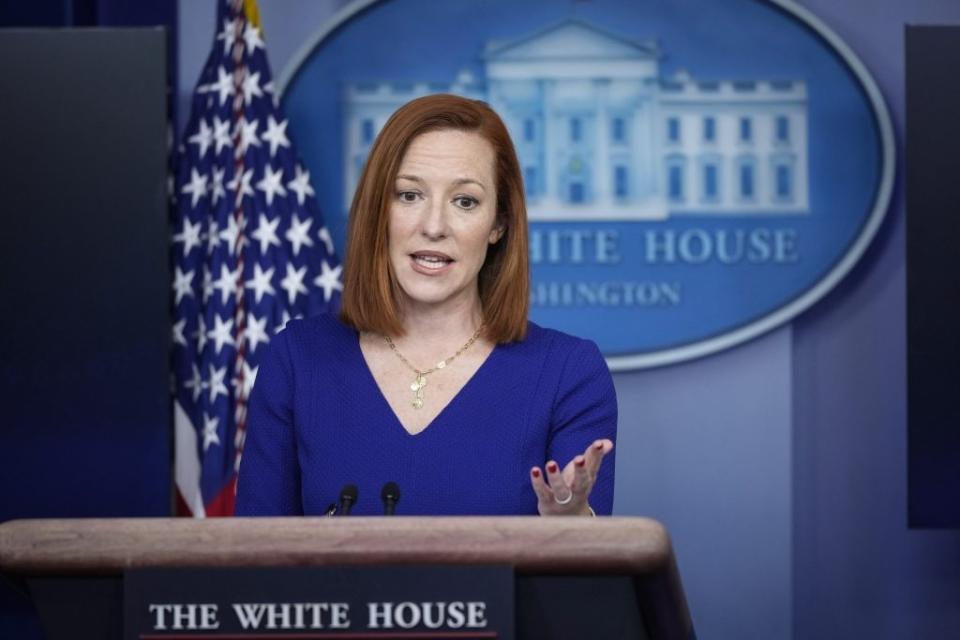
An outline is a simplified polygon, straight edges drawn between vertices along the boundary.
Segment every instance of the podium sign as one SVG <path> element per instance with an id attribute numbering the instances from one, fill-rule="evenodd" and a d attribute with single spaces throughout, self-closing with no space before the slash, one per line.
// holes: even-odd
<path id="1" fill-rule="evenodd" d="M 511 566 L 387 566 L 379 566 L 188 569 L 142 569 L 124 573 L 124 639 L 135 640 L 209 638 L 384 638 L 492 638 L 512 640 L 514 636 L 514 574 Z"/>

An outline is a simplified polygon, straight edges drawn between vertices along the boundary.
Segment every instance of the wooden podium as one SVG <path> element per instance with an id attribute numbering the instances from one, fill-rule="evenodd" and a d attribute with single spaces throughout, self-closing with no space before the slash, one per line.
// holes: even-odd
<path id="1" fill-rule="evenodd" d="M 376 565 L 511 565 L 515 571 L 516 638 L 611 638 L 694 639 L 692 624 L 668 534 L 660 523 L 646 518 L 434 517 L 304 517 L 300 518 L 231 518 L 198 520 L 179 518 L 20 520 L 0 524 L 0 569 L 6 578 L 29 591 L 49 638 L 122 637 L 123 571 L 135 568 L 262 567 Z"/>

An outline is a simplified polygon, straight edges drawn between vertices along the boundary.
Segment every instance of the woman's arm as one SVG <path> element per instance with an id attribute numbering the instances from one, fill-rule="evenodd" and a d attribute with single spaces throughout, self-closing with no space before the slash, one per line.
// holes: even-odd
<path id="1" fill-rule="evenodd" d="M 551 429 L 547 447 L 547 461 L 544 474 L 539 468 L 531 470 L 531 480 L 538 497 L 538 508 L 543 515 L 574 515 L 588 513 L 589 507 L 598 514 L 609 515 L 612 511 L 614 487 L 615 456 L 613 451 L 617 427 L 617 401 L 611 375 L 597 346 L 590 341 L 578 340 L 572 344 L 561 374 L 554 402 Z"/>
<path id="2" fill-rule="evenodd" d="M 235 513 L 239 516 L 303 515 L 300 481 L 300 472 L 294 427 L 293 406 L 294 385 L 290 354 L 290 331 L 284 330 L 272 339 L 257 373 L 256 382 L 249 399 L 246 433 L 238 479 L 238 487 Z"/>

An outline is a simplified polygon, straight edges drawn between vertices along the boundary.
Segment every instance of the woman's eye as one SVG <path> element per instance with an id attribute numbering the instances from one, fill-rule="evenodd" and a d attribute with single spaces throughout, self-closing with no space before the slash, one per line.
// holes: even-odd
<path id="1" fill-rule="evenodd" d="M 469 210 L 477 206 L 478 202 L 475 198 L 467 196 L 459 196 L 454 199 L 454 203 L 460 208 Z"/>
<path id="2" fill-rule="evenodd" d="M 403 191 L 398 193 L 398 196 L 401 201 L 407 203 L 411 203 L 415 202 L 418 198 L 419 193 L 412 191 Z"/>

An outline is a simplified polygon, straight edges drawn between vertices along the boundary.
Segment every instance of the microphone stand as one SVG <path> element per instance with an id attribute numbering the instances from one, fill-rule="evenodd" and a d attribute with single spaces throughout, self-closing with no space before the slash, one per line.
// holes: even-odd
<path id="1" fill-rule="evenodd" d="M 389 481 L 383 487 L 381 493 L 381 498 L 384 504 L 384 515 L 389 516 L 394 515 L 396 505 L 399 501 L 400 497 L 400 490 L 398 485 L 394 481 Z"/>
<path id="2" fill-rule="evenodd" d="M 358 496 L 358 490 L 355 484 L 346 484 L 340 492 L 340 511 L 342 516 L 348 516 L 353 506 L 357 502 Z"/>

